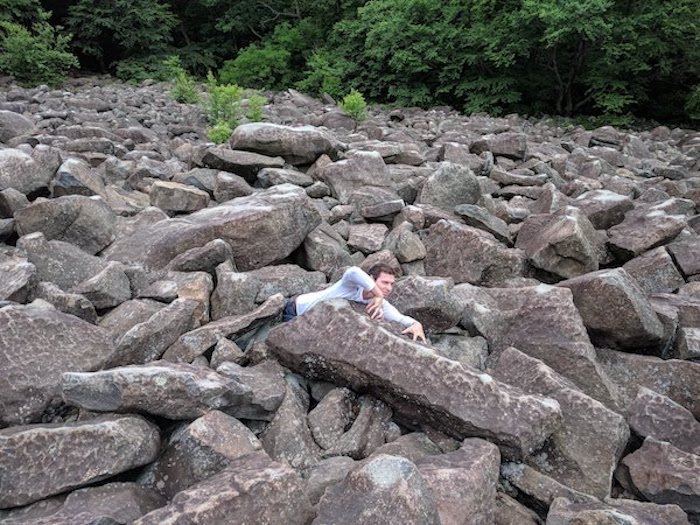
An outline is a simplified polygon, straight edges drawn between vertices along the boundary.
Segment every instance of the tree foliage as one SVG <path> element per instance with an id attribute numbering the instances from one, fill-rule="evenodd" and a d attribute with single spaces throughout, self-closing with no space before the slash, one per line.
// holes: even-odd
<path id="1" fill-rule="evenodd" d="M 203 78 L 208 70 L 218 71 L 222 82 L 257 88 L 285 89 L 292 86 L 312 94 L 327 93 L 338 99 L 354 88 L 372 101 L 404 105 L 450 105 L 468 112 L 487 111 L 496 114 L 510 112 L 602 115 L 620 122 L 632 114 L 660 120 L 687 121 L 698 117 L 700 74 L 700 3 L 695 0 L 459 0 L 239 0 L 117 0 L 108 3 L 85 0 L 0 0 L 0 21 L 18 24 L 28 30 L 38 21 L 41 7 L 54 13 L 51 24 L 66 26 L 73 34 L 73 48 L 84 68 L 110 71 L 135 80 L 163 76 L 162 60 L 169 55 L 179 55 L 183 69 Z"/>

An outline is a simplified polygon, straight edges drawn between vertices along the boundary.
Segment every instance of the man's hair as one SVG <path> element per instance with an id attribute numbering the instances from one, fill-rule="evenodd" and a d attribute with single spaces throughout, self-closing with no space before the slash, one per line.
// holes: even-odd
<path id="1" fill-rule="evenodd" d="M 371 277 L 376 280 L 382 272 L 396 277 L 397 273 L 393 267 L 388 264 L 384 263 L 377 263 L 371 267 L 367 273 Z"/>

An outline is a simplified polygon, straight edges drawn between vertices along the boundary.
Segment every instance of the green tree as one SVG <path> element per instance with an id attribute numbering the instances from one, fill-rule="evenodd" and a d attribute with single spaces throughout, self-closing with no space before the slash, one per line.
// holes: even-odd
<path id="1" fill-rule="evenodd" d="M 171 40 L 171 31 L 178 23 L 169 6 L 156 0 L 115 0 L 111 2 L 95 2 L 91 0 L 79 0 L 68 7 L 67 26 L 74 35 L 74 47 L 83 55 L 94 59 L 100 69 L 104 71 L 115 66 L 118 61 L 129 58 L 148 56 L 155 56 L 154 61 L 160 63 L 165 57 L 167 45 Z"/>
<path id="2" fill-rule="evenodd" d="M 17 23 L 6 21 L 0 21 L 0 70 L 15 77 L 20 83 L 31 86 L 44 83 L 54 86 L 61 85 L 69 70 L 79 66 L 77 58 L 67 50 L 71 36 L 60 34 L 61 27 L 55 28 L 48 23 L 51 14 L 39 9 L 37 13 L 37 21 L 32 24 L 31 30 Z"/>

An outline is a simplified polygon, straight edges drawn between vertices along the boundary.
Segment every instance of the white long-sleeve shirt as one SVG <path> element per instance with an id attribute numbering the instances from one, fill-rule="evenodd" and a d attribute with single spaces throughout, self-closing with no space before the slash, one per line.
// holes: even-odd
<path id="1" fill-rule="evenodd" d="M 364 299 L 362 290 L 371 291 L 376 285 L 374 280 L 359 267 L 350 267 L 344 273 L 341 279 L 324 290 L 299 295 L 296 300 L 296 309 L 297 315 L 302 314 L 320 302 L 328 299 L 341 298 L 366 304 L 370 303 L 372 299 Z M 407 328 L 416 322 L 416 320 L 401 313 L 385 299 L 381 302 L 385 320 L 398 322 Z"/>

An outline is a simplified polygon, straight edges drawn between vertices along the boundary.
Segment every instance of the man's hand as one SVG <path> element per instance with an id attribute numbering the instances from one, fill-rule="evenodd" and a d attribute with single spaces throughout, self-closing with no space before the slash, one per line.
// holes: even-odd
<path id="1" fill-rule="evenodd" d="M 371 317 L 369 318 L 378 320 L 384 317 L 382 302 L 383 302 L 383 297 L 379 296 L 375 296 L 366 308 Z"/>
<path id="2" fill-rule="evenodd" d="M 403 334 L 412 334 L 412 340 L 416 342 L 416 339 L 422 340 L 423 343 L 426 343 L 426 339 L 423 328 L 422 324 L 420 322 L 416 322 L 401 332 Z"/>

